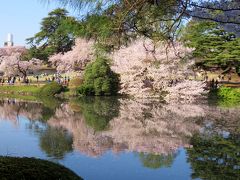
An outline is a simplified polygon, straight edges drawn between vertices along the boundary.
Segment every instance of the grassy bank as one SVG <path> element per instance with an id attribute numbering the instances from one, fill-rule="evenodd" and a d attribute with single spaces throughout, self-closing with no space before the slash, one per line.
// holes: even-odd
<path id="1" fill-rule="evenodd" d="M 230 107 L 239 106 L 240 104 L 240 88 L 236 88 L 224 87 L 225 86 L 218 88 L 220 89 L 210 91 L 209 96 L 209 100 L 212 102 L 216 103 L 221 106 L 226 107 Z"/>
<path id="2" fill-rule="evenodd" d="M 43 85 L 6 85 L 0 86 L 0 95 L 3 96 L 38 96 L 53 96 L 64 91 L 65 89 L 64 87 L 55 82 L 53 82 Z"/>
<path id="3" fill-rule="evenodd" d="M 18 86 L 14 85 L 3 85 L 5 86 L 0 86 L 0 94 L 6 94 L 23 95 L 34 95 L 38 93 L 36 92 L 40 92 L 39 91 L 41 87 L 42 86 L 32 85 L 16 85 Z"/>

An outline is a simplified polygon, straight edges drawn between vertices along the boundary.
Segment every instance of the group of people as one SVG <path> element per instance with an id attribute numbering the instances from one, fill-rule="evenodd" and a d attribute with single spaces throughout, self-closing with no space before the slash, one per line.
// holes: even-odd
<path id="1" fill-rule="evenodd" d="M 211 90 L 212 89 L 217 89 L 219 87 L 219 83 L 226 82 L 230 82 L 232 78 L 231 75 L 231 74 L 226 75 L 228 76 L 224 75 L 218 75 L 218 76 L 215 80 L 214 78 L 210 80 L 209 79 L 209 78 L 206 72 L 205 71 L 203 78 L 204 76 L 204 81 L 207 82 L 207 83 Z"/>
<path id="2" fill-rule="evenodd" d="M 17 82 L 19 83 L 24 82 L 22 83 L 28 84 L 30 83 L 30 79 L 27 77 L 23 78 L 14 76 L 10 76 L 6 78 L 4 77 L 0 77 L 0 82 L 3 86 L 5 83 L 9 85 L 13 85 Z"/>
<path id="3" fill-rule="evenodd" d="M 15 85 L 16 83 L 21 84 L 19 83 L 23 83 L 27 85 L 33 82 L 33 80 L 27 77 L 14 76 L 11 76 L 7 77 L 0 77 L 0 82 L 2 86 L 5 84 L 11 85 Z M 60 84 L 64 85 L 68 85 L 70 81 L 70 77 L 69 76 L 67 77 L 68 76 L 63 77 L 59 74 L 55 74 L 50 77 L 47 77 L 45 78 L 45 82 L 49 83 L 50 82 L 54 82 L 54 81 Z M 39 83 L 39 78 L 40 80 L 41 75 L 36 75 L 33 77 L 37 79 L 36 80 L 35 82 Z"/>
<path id="4" fill-rule="evenodd" d="M 68 76 L 63 77 L 59 74 L 54 74 L 51 78 L 49 77 L 47 78 L 46 76 L 45 81 L 46 82 L 50 83 L 48 82 L 54 82 L 54 81 L 60 84 L 64 85 L 68 85 L 70 81 L 70 77 L 69 76 L 67 77 Z"/>
<path id="5" fill-rule="evenodd" d="M 218 75 L 217 79 L 216 80 L 216 81 L 221 82 L 225 81 L 230 82 L 232 78 L 231 75 L 231 74 L 226 75 L 228 76 L 224 75 Z M 203 80 L 207 82 L 208 80 L 209 82 L 209 78 L 207 74 L 207 73 L 204 73 L 203 78 Z M 212 80 L 214 80 L 213 78 Z"/>

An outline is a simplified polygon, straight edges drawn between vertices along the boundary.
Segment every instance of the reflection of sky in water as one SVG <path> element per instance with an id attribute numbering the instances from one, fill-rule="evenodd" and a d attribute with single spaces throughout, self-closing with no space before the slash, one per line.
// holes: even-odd
<path id="1" fill-rule="evenodd" d="M 79 171 L 82 177 L 89 177 L 86 179 L 189 179 L 191 172 L 190 165 L 186 163 L 186 156 L 185 152 L 182 148 L 179 154 L 174 161 L 174 162 L 170 168 L 166 168 L 154 169 L 146 168 L 142 165 L 137 156 L 133 153 L 121 153 L 117 155 L 113 154 L 110 152 L 105 153 L 103 156 L 96 158 L 89 158 L 85 156 L 80 155 L 76 155 L 77 162 L 73 160 L 74 156 L 72 156 L 68 159 L 65 162 L 67 166 L 72 168 L 73 170 L 77 172 Z"/>
<path id="2" fill-rule="evenodd" d="M 19 121 L 18 122 L 18 126 L 13 125 L 10 121 L 0 121 L 0 143 L 1 141 L 0 151 L 1 155 L 18 156 L 23 156 L 34 157 L 36 156 L 40 158 L 44 157 L 44 153 L 41 150 L 38 145 L 39 137 L 34 135 L 34 132 L 27 129 L 26 126 L 27 126 L 29 122 L 27 119 L 20 117 Z"/>
<path id="3" fill-rule="evenodd" d="M 146 103 L 129 100 L 122 100 L 118 101 L 110 99 L 106 100 L 98 99 L 88 99 L 80 101 L 67 103 L 60 103 L 52 101 L 48 106 L 32 103 L 5 103 L 0 101 L 0 155 L 35 157 L 59 162 L 75 172 L 85 179 L 176 179 L 190 179 L 193 174 L 193 169 L 200 173 L 196 177 L 204 177 L 204 172 L 199 169 L 194 169 L 193 164 L 199 159 L 205 168 L 204 159 L 205 155 L 211 155 L 211 146 L 203 147 L 204 143 L 219 145 L 223 142 L 231 145 L 225 147 L 227 152 L 238 151 L 239 143 L 234 138 L 229 131 L 234 132 L 234 128 L 239 128 L 239 109 L 224 109 L 202 105 L 160 105 L 157 103 Z M 210 136 L 216 132 L 226 139 L 212 139 Z M 194 138 L 201 143 L 195 143 L 196 150 L 189 141 Z M 200 153 L 197 157 L 195 156 L 198 151 L 199 147 L 203 153 L 205 148 L 209 154 Z M 233 167 L 238 170 L 234 164 L 229 166 L 226 172 L 231 172 Z M 206 136 L 206 139 L 196 136 L 199 131 Z M 233 156 L 230 162 L 236 163 L 240 161 Z M 211 174 L 211 177 L 217 177 L 217 174 Z M 217 165 L 216 162 L 212 162 L 213 166 Z M 185 149 L 191 146 L 190 151 Z M 228 161 L 228 158 L 221 161 Z M 233 171 L 233 176 L 237 173 Z"/>

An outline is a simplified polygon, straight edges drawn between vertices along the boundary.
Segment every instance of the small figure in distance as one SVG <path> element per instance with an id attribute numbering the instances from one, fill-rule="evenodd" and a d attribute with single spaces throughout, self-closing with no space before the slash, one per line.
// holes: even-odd
<path id="1" fill-rule="evenodd" d="M 215 87 L 217 90 L 219 82 L 218 79 L 215 81 Z"/>
<path id="2" fill-rule="evenodd" d="M 228 82 L 232 81 L 231 80 L 231 74 L 229 74 L 228 77 Z"/>
<path id="3" fill-rule="evenodd" d="M 36 77 L 37 81 L 38 84 L 39 78 L 38 74 Z"/>
<path id="4" fill-rule="evenodd" d="M 215 84 L 215 80 L 213 78 L 210 84 L 210 88 L 213 89 L 214 89 Z"/>
<path id="5" fill-rule="evenodd" d="M 225 77 L 225 75 L 222 76 L 222 81 L 224 81 Z"/>

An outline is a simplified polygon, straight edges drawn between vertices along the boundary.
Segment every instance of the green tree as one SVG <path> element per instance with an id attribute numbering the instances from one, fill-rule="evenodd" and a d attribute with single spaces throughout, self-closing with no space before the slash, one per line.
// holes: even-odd
<path id="1" fill-rule="evenodd" d="M 237 38 L 234 33 L 228 32 L 221 27 L 218 23 L 207 21 L 200 21 L 192 20 L 187 26 L 182 39 L 188 47 L 194 48 L 193 55 L 197 60 L 197 64 L 206 68 L 211 67 L 220 67 L 224 69 L 228 69 L 234 66 L 238 72 L 239 71 L 240 61 L 240 38 Z"/>
<path id="2" fill-rule="evenodd" d="M 187 152 L 188 154 L 188 160 L 191 164 L 193 171 L 192 178 L 211 179 L 225 180 L 226 179 L 238 179 L 240 176 L 240 139 L 239 135 L 235 134 L 236 135 L 230 134 L 227 138 L 219 135 L 212 135 L 207 137 L 202 135 L 195 135 L 191 140 L 192 148 L 188 148 Z"/>
<path id="3" fill-rule="evenodd" d="M 116 95 L 119 89 L 119 76 L 111 70 L 111 69 L 108 63 L 108 60 L 104 58 L 97 58 L 94 62 L 89 64 L 86 68 L 84 72 L 84 79 L 83 83 L 79 88 L 78 90 L 80 94 L 85 95 L 107 96 L 112 95 Z"/>
<path id="4" fill-rule="evenodd" d="M 55 95 L 60 93 L 63 92 L 64 88 L 64 87 L 56 82 L 52 82 L 47 84 L 46 84 L 39 89 L 38 94 L 38 95 L 44 97 L 45 95 L 45 97 L 49 96 L 51 97 L 55 96 Z"/>
<path id="5" fill-rule="evenodd" d="M 240 6 L 237 0 L 228 1 L 224 0 L 216 0 L 212 1 L 204 0 L 198 2 L 194 0 L 118 0 L 111 1 L 107 0 L 90 0 L 92 1 L 84 0 L 55 0 L 64 6 L 69 5 L 78 10 L 83 10 L 87 12 L 85 17 L 83 18 L 83 22 L 87 22 L 85 27 L 90 31 L 85 34 L 93 36 L 97 34 L 97 38 L 104 44 L 109 43 L 110 47 L 113 45 L 118 46 L 127 42 L 133 38 L 141 36 L 147 37 L 155 40 L 156 41 L 163 41 L 172 42 L 177 36 L 182 24 L 184 24 L 184 20 L 193 17 L 210 20 L 216 22 L 222 22 L 226 24 L 240 24 L 239 18 L 235 18 L 240 14 Z"/>
<path id="6" fill-rule="evenodd" d="M 72 27 L 77 26 L 78 22 L 72 17 L 68 16 L 68 12 L 64 9 L 62 9 L 58 8 L 49 13 L 47 17 L 43 18 L 40 31 L 32 37 L 27 39 L 27 42 L 30 46 L 29 52 L 28 54 L 29 58 L 33 57 L 45 60 L 51 55 L 55 53 L 62 53 L 66 52 L 70 50 L 74 43 L 74 32 L 68 27 Z"/>

